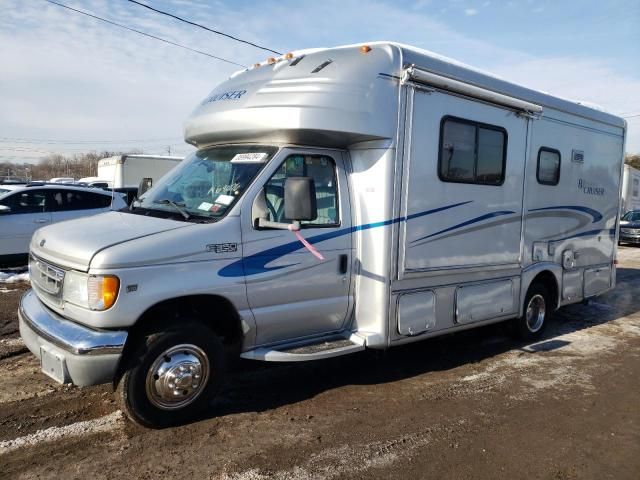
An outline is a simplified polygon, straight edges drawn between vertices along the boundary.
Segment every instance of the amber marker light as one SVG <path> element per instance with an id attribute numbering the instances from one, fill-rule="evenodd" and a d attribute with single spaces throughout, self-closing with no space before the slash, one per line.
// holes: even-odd
<path id="1" fill-rule="evenodd" d="M 119 289 L 119 281 L 118 277 L 110 275 L 98 275 L 89 277 L 88 288 L 89 307 L 93 310 L 98 310 L 100 311 L 108 309 L 114 304 L 117 298 Z"/>
<path id="2" fill-rule="evenodd" d="M 262 65 L 259 63 L 255 63 L 253 66 L 253 68 L 258 68 Z"/>
<path id="3" fill-rule="evenodd" d="M 269 57 L 267 60 L 268 65 L 269 64 L 273 64 L 276 63 L 276 59 L 273 57 Z"/>
<path id="4" fill-rule="evenodd" d="M 295 55 L 291 52 L 290 52 L 286 54 L 285 53 L 284 58 L 287 60 L 291 60 L 294 56 Z"/>
<path id="5" fill-rule="evenodd" d="M 360 53 L 365 54 L 369 53 L 372 50 L 370 46 L 366 45 L 364 45 L 359 48 Z"/>

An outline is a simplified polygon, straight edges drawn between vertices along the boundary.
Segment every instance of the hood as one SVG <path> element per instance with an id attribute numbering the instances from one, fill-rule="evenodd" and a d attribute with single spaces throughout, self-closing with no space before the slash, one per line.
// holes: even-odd
<path id="1" fill-rule="evenodd" d="M 621 220 L 620 223 L 620 227 L 625 228 L 640 228 L 640 221 L 631 221 Z"/>
<path id="2" fill-rule="evenodd" d="M 118 212 L 108 212 L 103 214 L 60 222 L 37 230 L 32 237 L 30 248 L 31 253 L 54 264 L 83 271 L 88 271 L 91 260 L 97 253 L 109 247 L 139 238 L 171 230 L 193 226 L 194 224 L 175 220 L 158 218 Z"/>

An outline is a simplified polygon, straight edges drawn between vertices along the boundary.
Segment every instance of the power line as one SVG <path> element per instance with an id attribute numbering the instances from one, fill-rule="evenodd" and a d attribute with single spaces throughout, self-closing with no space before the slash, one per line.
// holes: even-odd
<path id="1" fill-rule="evenodd" d="M 274 54 L 281 55 L 281 53 L 272 49 L 254 43 L 217 30 L 212 29 L 201 24 L 196 23 L 178 16 L 165 11 L 160 10 L 135 0 L 127 0 L 130 2 L 136 4 L 159 14 L 168 16 L 183 22 L 203 29 L 208 31 L 231 39 L 257 48 L 274 53 Z"/>
<path id="2" fill-rule="evenodd" d="M 640 113 L 638 114 L 631 115 L 625 116 L 622 117 L 626 119 L 628 118 L 631 118 L 640 117 Z"/>
<path id="3" fill-rule="evenodd" d="M 46 139 L 42 139 L 18 137 L 0 137 L 0 143 L 26 143 L 49 144 L 58 144 L 81 145 L 87 144 L 122 143 L 149 142 L 161 142 L 177 140 L 183 140 L 182 137 L 170 137 L 146 139 L 140 139 L 90 140 L 72 141 L 68 140 Z"/>
<path id="4" fill-rule="evenodd" d="M 188 47 L 168 40 L 151 34 L 149 34 L 103 18 L 81 10 L 76 9 L 60 3 L 58 3 L 52 0 L 44 0 L 44 1 L 75 12 L 95 19 L 142 35 L 175 46 L 221 61 L 245 68 L 247 66 L 221 57 L 216 56 L 206 52 Z"/>

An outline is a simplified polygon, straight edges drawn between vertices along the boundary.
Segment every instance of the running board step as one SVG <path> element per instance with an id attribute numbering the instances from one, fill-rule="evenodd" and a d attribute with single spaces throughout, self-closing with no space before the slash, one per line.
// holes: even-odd
<path id="1" fill-rule="evenodd" d="M 276 346 L 272 347 L 263 347 L 248 351 L 241 354 L 242 358 L 246 359 L 279 362 L 292 362 L 317 360 L 339 356 L 363 350 L 365 349 L 365 339 L 354 334 L 348 338 L 342 337 L 334 337 L 317 340 L 313 343 L 300 343 Z"/>

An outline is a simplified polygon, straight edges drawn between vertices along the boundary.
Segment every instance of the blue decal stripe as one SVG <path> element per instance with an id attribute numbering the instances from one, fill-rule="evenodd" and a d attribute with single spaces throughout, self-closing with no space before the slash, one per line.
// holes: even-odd
<path id="1" fill-rule="evenodd" d="M 588 207 L 572 205 L 568 205 L 566 206 L 555 206 L 538 208 L 534 209 L 530 209 L 529 212 L 542 211 L 555 210 L 559 210 L 564 209 L 580 211 L 587 214 L 591 215 L 593 219 L 592 223 L 595 223 L 599 221 L 603 218 L 602 214 L 596 210 L 592 209 Z"/>
<path id="2" fill-rule="evenodd" d="M 297 240 L 262 251 L 238 260 L 226 266 L 219 270 L 218 274 L 223 277 L 235 277 L 246 276 L 273 271 L 292 266 L 297 264 L 290 264 L 271 267 L 267 267 L 266 264 L 278 258 L 303 248 L 303 245 Z M 358 231 L 362 231 L 385 226 L 429 215 L 459 206 L 468 204 L 474 201 L 465 201 L 409 215 L 405 217 L 400 217 L 384 221 L 361 225 L 354 226 L 328 232 L 307 238 L 307 240 L 312 244 L 350 234 Z"/>
<path id="3" fill-rule="evenodd" d="M 559 242 L 576 238 L 591 236 L 602 235 L 600 234 L 606 233 L 610 236 L 615 237 L 616 229 L 615 228 L 611 229 L 607 229 L 601 230 L 602 229 L 595 230 L 591 230 L 567 237 L 561 238 L 559 239 L 549 240 L 549 242 Z"/>
<path id="4" fill-rule="evenodd" d="M 439 231 L 429 235 L 421 237 L 412 241 L 412 244 L 422 240 L 426 239 L 463 227 L 476 223 L 480 222 L 484 220 L 500 216 L 512 214 L 517 213 L 513 211 L 497 211 L 477 217 L 453 226 Z"/>

